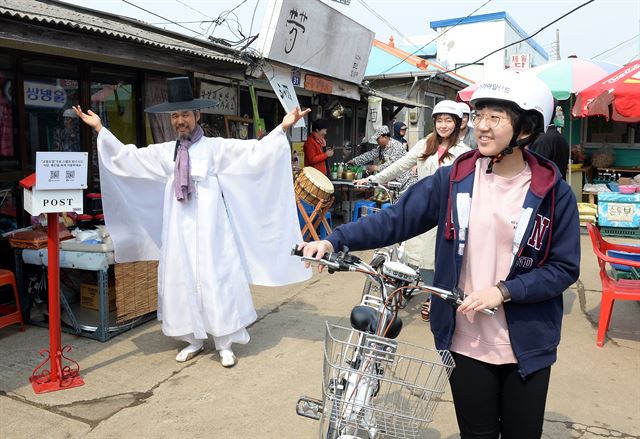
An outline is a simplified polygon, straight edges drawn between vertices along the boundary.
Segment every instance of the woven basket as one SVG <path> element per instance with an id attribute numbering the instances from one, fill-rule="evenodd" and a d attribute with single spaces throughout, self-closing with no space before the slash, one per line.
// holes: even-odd
<path id="1" fill-rule="evenodd" d="M 609 167 L 613 165 L 615 161 L 615 155 L 612 151 L 602 150 L 597 150 L 592 153 L 591 160 L 592 166 L 598 168 L 604 168 Z"/>
<path id="2" fill-rule="evenodd" d="M 157 310 L 157 285 L 158 281 L 157 277 L 158 265 L 158 261 L 139 261 L 141 262 L 121 263 L 115 264 L 115 275 L 117 318 L 117 324 L 121 323 Z"/>

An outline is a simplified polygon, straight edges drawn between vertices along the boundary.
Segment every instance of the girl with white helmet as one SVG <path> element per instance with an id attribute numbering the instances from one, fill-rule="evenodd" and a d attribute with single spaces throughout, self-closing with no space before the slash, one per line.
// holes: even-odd
<path id="1" fill-rule="evenodd" d="M 352 251 L 374 248 L 405 240 L 438 226 L 434 286 L 450 290 L 457 287 L 467 294 L 457 310 L 437 297 L 432 298 L 431 327 L 437 349 L 451 350 L 456 363 L 450 381 L 459 426 L 462 438 L 541 438 L 551 365 L 556 361 L 563 313 L 562 293 L 579 277 L 580 249 L 579 221 L 575 197 L 552 163 L 524 149 L 547 126 L 552 110 L 552 96 L 545 84 L 533 76 L 505 72 L 495 78 L 481 82 L 472 98 L 474 128 L 479 148 L 459 156 L 452 166 L 439 168 L 435 174 L 414 184 L 395 205 L 360 221 L 340 226 L 326 240 L 301 245 L 305 255 L 320 257 L 326 252 L 348 246 Z M 477 312 L 488 308 L 497 308 L 494 317 Z"/>
<path id="2" fill-rule="evenodd" d="M 428 136 L 420 140 L 410 149 L 408 153 L 381 172 L 365 179 L 353 181 L 357 184 L 363 184 L 368 181 L 384 184 L 401 176 L 406 172 L 413 169 L 417 174 L 419 180 L 432 175 L 442 166 L 450 166 L 458 156 L 470 150 L 461 140 L 460 131 L 463 114 L 461 109 L 456 102 L 449 100 L 443 100 L 436 104 L 433 109 L 432 114 L 434 129 Z M 409 262 L 420 267 L 422 280 L 427 284 L 431 284 L 433 280 L 437 227 L 405 243 L 405 251 Z M 429 307 L 427 301 L 422 308 L 421 313 L 423 320 L 429 321 Z"/>

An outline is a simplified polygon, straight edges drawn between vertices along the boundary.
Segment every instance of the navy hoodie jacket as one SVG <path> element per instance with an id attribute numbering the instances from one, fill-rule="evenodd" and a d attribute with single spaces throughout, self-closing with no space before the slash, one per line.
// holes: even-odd
<path id="1" fill-rule="evenodd" d="M 580 262 L 579 216 L 575 197 L 567 183 L 562 179 L 552 163 L 538 155 L 525 150 L 522 155 L 531 168 L 531 184 L 525 198 L 514 241 L 513 263 L 505 281 L 513 300 L 503 304 L 513 350 L 518 361 L 519 371 L 523 378 L 554 363 L 560 338 L 563 309 L 562 293 L 578 279 Z M 392 207 L 337 228 L 328 238 L 335 250 L 341 250 L 345 245 L 351 250 L 362 250 L 382 247 L 406 240 L 438 225 L 439 229 L 436 245 L 434 286 L 450 289 L 458 285 L 468 224 L 458 212 L 470 210 L 476 160 L 483 158 L 475 149 L 460 156 L 452 166 L 442 167 L 433 175 L 414 184 Z M 434 296 L 431 312 L 431 327 L 437 349 L 449 349 L 455 327 L 455 309 L 440 299 Z"/>

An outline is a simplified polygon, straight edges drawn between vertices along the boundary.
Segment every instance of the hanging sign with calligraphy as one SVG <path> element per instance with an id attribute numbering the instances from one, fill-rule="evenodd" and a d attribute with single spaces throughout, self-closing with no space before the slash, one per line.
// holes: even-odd
<path id="1" fill-rule="evenodd" d="M 265 76 L 268 78 L 271 85 L 279 100 L 283 106 L 286 112 L 292 111 L 295 107 L 299 107 L 299 103 L 292 81 L 290 70 L 277 66 L 271 65 L 265 67 Z M 304 117 L 294 124 L 294 128 L 305 127 Z"/>
<path id="2" fill-rule="evenodd" d="M 360 84 L 364 76 L 374 37 L 373 32 L 334 9 L 318 0 L 270 0 L 267 6 L 262 28 L 256 47 L 263 57 L 351 83 Z"/>

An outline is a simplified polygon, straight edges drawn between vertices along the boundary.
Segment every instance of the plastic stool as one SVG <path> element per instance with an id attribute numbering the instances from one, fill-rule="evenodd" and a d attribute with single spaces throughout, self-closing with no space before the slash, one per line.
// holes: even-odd
<path id="1" fill-rule="evenodd" d="M 358 219 L 361 215 L 361 208 L 364 207 L 376 208 L 376 203 L 375 201 L 363 200 L 359 200 L 354 203 L 353 217 L 352 221 L 354 222 L 358 220 Z"/>
<path id="2" fill-rule="evenodd" d="M 8 270 L 0 269 L 0 286 L 11 285 L 13 288 L 16 305 L 14 306 L 0 305 L 0 328 L 16 323 L 19 323 L 21 327 L 20 330 L 24 332 L 24 324 L 22 316 L 15 277 L 13 273 Z"/>
<path id="3" fill-rule="evenodd" d="M 326 228 L 325 230 L 324 224 L 320 223 L 318 230 L 317 228 L 318 235 L 321 239 L 325 239 L 328 234 Z M 300 201 L 302 204 L 307 214 L 310 215 L 314 211 L 315 207 L 301 199 Z M 325 216 L 330 227 L 333 228 L 331 213 L 327 212 Z M 300 227 L 303 228 L 305 223 L 301 213 L 298 211 L 298 216 Z M 307 236 L 308 232 L 304 235 Z"/>
<path id="4" fill-rule="evenodd" d="M 393 205 L 390 203 L 385 203 L 383 204 L 382 204 L 381 208 L 383 209 L 391 207 Z"/>

